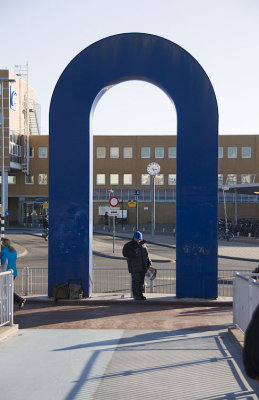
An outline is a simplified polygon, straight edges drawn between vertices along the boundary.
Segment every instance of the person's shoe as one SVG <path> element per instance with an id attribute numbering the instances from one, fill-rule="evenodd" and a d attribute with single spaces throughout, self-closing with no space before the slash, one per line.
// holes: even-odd
<path id="1" fill-rule="evenodd" d="M 134 299 L 137 300 L 142 300 L 142 297 L 140 296 L 134 296 Z"/>
<path id="2" fill-rule="evenodd" d="M 146 297 L 142 295 L 141 298 L 141 300 L 146 300 Z"/>
<path id="3" fill-rule="evenodd" d="M 22 307 L 23 308 L 25 304 L 26 300 L 27 299 L 23 299 L 19 304 L 19 309 L 20 311 Z"/>

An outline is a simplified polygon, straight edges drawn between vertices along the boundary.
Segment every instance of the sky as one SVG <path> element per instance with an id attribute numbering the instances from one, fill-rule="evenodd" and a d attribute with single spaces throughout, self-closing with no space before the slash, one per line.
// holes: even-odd
<path id="1" fill-rule="evenodd" d="M 164 37 L 184 48 L 199 62 L 209 77 L 216 94 L 219 110 L 219 134 L 259 134 L 259 0 L 90 0 L 0 0 L 0 33 L 1 37 L 0 56 L 0 68 L 14 69 L 14 65 L 29 63 L 29 81 L 36 94 L 36 101 L 41 104 L 41 122 L 42 134 L 48 134 L 48 115 L 51 96 L 58 78 L 69 62 L 82 50 L 96 41 L 111 35 L 127 32 L 144 32 Z M 145 82 L 133 82 L 117 84 L 103 96 L 97 105 L 94 116 L 93 128 L 94 134 L 137 135 L 176 134 L 177 118 L 174 107 L 166 95 L 155 86 Z"/>

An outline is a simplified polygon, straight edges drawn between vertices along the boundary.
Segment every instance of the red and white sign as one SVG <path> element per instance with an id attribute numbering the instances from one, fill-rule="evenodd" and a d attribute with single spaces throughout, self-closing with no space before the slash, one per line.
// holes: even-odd
<path id="1" fill-rule="evenodd" d="M 119 203 L 119 199 L 116 197 L 112 197 L 109 199 L 109 203 L 111 207 L 116 207 Z"/>

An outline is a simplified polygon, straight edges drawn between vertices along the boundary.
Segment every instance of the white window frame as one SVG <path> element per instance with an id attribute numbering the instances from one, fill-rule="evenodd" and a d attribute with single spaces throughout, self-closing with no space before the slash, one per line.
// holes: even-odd
<path id="1" fill-rule="evenodd" d="M 128 159 L 132 159 L 133 157 L 133 149 L 134 148 L 125 146 L 124 148 L 123 146 L 123 158 Z M 131 154 L 130 156 L 126 156 L 125 154 L 126 148 L 127 150 L 130 149 Z"/>
<path id="2" fill-rule="evenodd" d="M 174 146 L 169 146 L 168 149 L 168 158 L 172 159 L 176 159 L 177 157 L 177 148 Z M 172 157 L 170 154 L 170 149 L 175 149 L 175 153 Z"/>
<path id="3" fill-rule="evenodd" d="M 38 158 L 45 159 L 49 158 L 48 157 L 48 147 L 46 146 L 39 146 L 38 149 Z M 40 156 L 39 152 L 40 154 L 40 149 L 46 149 L 46 157 L 45 155 L 44 157 Z"/>
<path id="4" fill-rule="evenodd" d="M 29 158 L 34 158 L 34 146 L 30 146 L 29 151 Z M 31 151 L 32 148 L 32 155 L 30 155 Z"/>
<path id="5" fill-rule="evenodd" d="M 231 159 L 236 159 L 237 157 L 237 147 L 235 146 L 229 146 L 228 149 L 228 158 Z M 235 156 L 231 156 L 230 153 L 231 149 L 235 149 Z"/>
<path id="6" fill-rule="evenodd" d="M 96 185 L 100 186 L 105 185 L 106 181 L 106 174 L 101 173 L 97 173 L 96 176 Z M 103 183 L 99 183 L 98 180 L 98 179 L 100 176 L 104 177 L 104 181 Z"/>
<path id="7" fill-rule="evenodd" d="M 155 177 L 155 182 L 156 186 L 163 186 L 164 184 L 164 174 L 157 174 Z M 159 179 L 161 178 L 161 183 L 160 183 Z"/>
<path id="8" fill-rule="evenodd" d="M 218 149 L 218 158 L 221 159 L 224 157 L 224 150 L 223 146 L 219 146 Z"/>
<path id="9" fill-rule="evenodd" d="M 252 175 L 250 174 L 241 174 L 241 184 L 250 184 L 252 181 Z M 249 177 L 248 181 L 246 181 L 245 177 Z"/>
<path id="10" fill-rule="evenodd" d="M 133 183 L 133 178 L 132 174 L 123 174 L 123 185 L 132 185 Z M 125 179 L 126 177 L 130 177 L 131 179 L 131 183 L 125 183 Z"/>
<path id="11" fill-rule="evenodd" d="M 160 158 L 160 159 L 164 158 L 164 147 L 155 147 L 155 158 Z M 157 154 L 157 153 L 161 152 L 159 151 L 162 151 L 162 155 Z"/>
<path id="12" fill-rule="evenodd" d="M 38 176 L 38 184 L 41 185 L 47 185 L 48 183 L 48 174 L 44 173 L 39 173 Z M 46 175 L 47 177 L 47 182 L 46 183 L 42 182 L 41 184 L 40 179 L 40 175 Z"/>
<path id="13" fill-rule="evenodd" d="M 8 175 L 8 185 L 15 185 L 16 183 L 16 174 L 11 173 L 9 174 Z M 14 182 L 10 182 L 9 179 L 9 178 L 13 177 L 14 178 Z"/>
<path id="14" fill-rule="evenodd" d="M 173 174 L 168 174 L 168 185 L 171 186 L 175 186 L 176 184 L 176 174 L 175 174 L 171 173 Z M 175 180 L 172 181 L 170 177 L 172 177 L 171 176 L 175 178 L 171 178 Z"/>
<path id="15" fill-rule="evenodd" d="M 249 158 L 247 159 L 251 158 L 251 146 L 242 146 L 241 153 L 241 157 L 244 158 Z M 247 156 L 244 155 L 244 151 L 245 149 L 249 149 L 249 155 Z"/>
<path id="16" fill-rule="evenodd" d="M 105 159 L 106 157 L 106 147 L 104 146 L 96 146 L 96 158 L 99 159 Z M 104 156 L 99 156 L 98 153 L 98 149 L 104 149 Z"/>
<path id="17" fill-rule="evenodd" d="M 34 184 L 34 174 L 29 174 L 29 177 L 30 176 L 33 177 L 33 182 L 26 182 L 26 178 L 28 175 L 26 175 L 25 173 L 25 185 L 33 185 Z"/>
<path id="18" fill-rule="evenodd" d="M 147 159 L 151 157 L 151 150 L 150 146 L 142 146 L 141 149 L 141 158 L 143 159 Z M 143 156 L 143 151 L 144 149 L 148 149 L 149 155 L 147 156 Z"/>
<path id="19" fill-rule="evenodd" d="M 233 185 L 237 184 L 237 175 L 235 174 L 227 174 L 226 183 L 226 185 Z"/>
<path id="20" fill-rule="evenodd" d="M 110 158 L 113 159 L 118 159 L 119 157 L 119 147 L 117 146 L 114 146 L 110 147 Z M 113 153 L 112 152 L 115 148 L 117 153 L 115 156 L 111 154 Z"/>
<path id="21" fill-rule="evenodd" d="M 114 185 L 112 186 L 116 185 L 119 185 L 119 174 L 117 173 L 113 173 L 115 174 L 110 174 L 110 185 Z M 112 182 L 112 176 L 117 176 L 118 177 L 118 181 L 116 182 Z"/>
<path id="22" fill-rule="evenodd" d="M 223 174 L 218 174 L 218 185 L 223 185 L 224 183 L 224 179 Z"/>
<path id="23" fill-rule="evenodd" d="M 150 175 L 146 173 L 147 174 L 141 174 L 141 185 L 145 186 L 149 186 L 150 184 L 151 178 L 150 180 Z M 148 183 L 143 183 L 143 178 L 145 175 L 145 178 L 148 177 Z"/>

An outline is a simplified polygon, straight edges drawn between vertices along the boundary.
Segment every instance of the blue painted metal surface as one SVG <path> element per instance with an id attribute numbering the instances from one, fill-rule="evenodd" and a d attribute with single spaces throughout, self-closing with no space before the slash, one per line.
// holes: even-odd
<path id="1" fill-rule="evenodd" d="M 78 54 L 68 65 L 60 77 L 53 93 L 50 109 L 50 194 L 49 198 L 50 216 L 49 260 L 49 295 L 51 295 L 54 284 L 64 282 L 71 278 L 82 278 L 85 295 L 89 295 L 91 291 L 92 239 L 92 141 L 90 131 L 90 126 L 95 106 L 102 95 L 111 86 L 124 81 L 136 79 L 152 83 L 164 90 L 175 104 L 178 120 L 177 155 L 177 297 L 213 298 L 217 297 L 217 175 L 218 115 L 216 98 L 211 84 L 205 72 L 196 60 L 182 48 L 172 42 L 157 36 L 140 33 L 125 33 L 106 38 L 95 43 Z"/>

